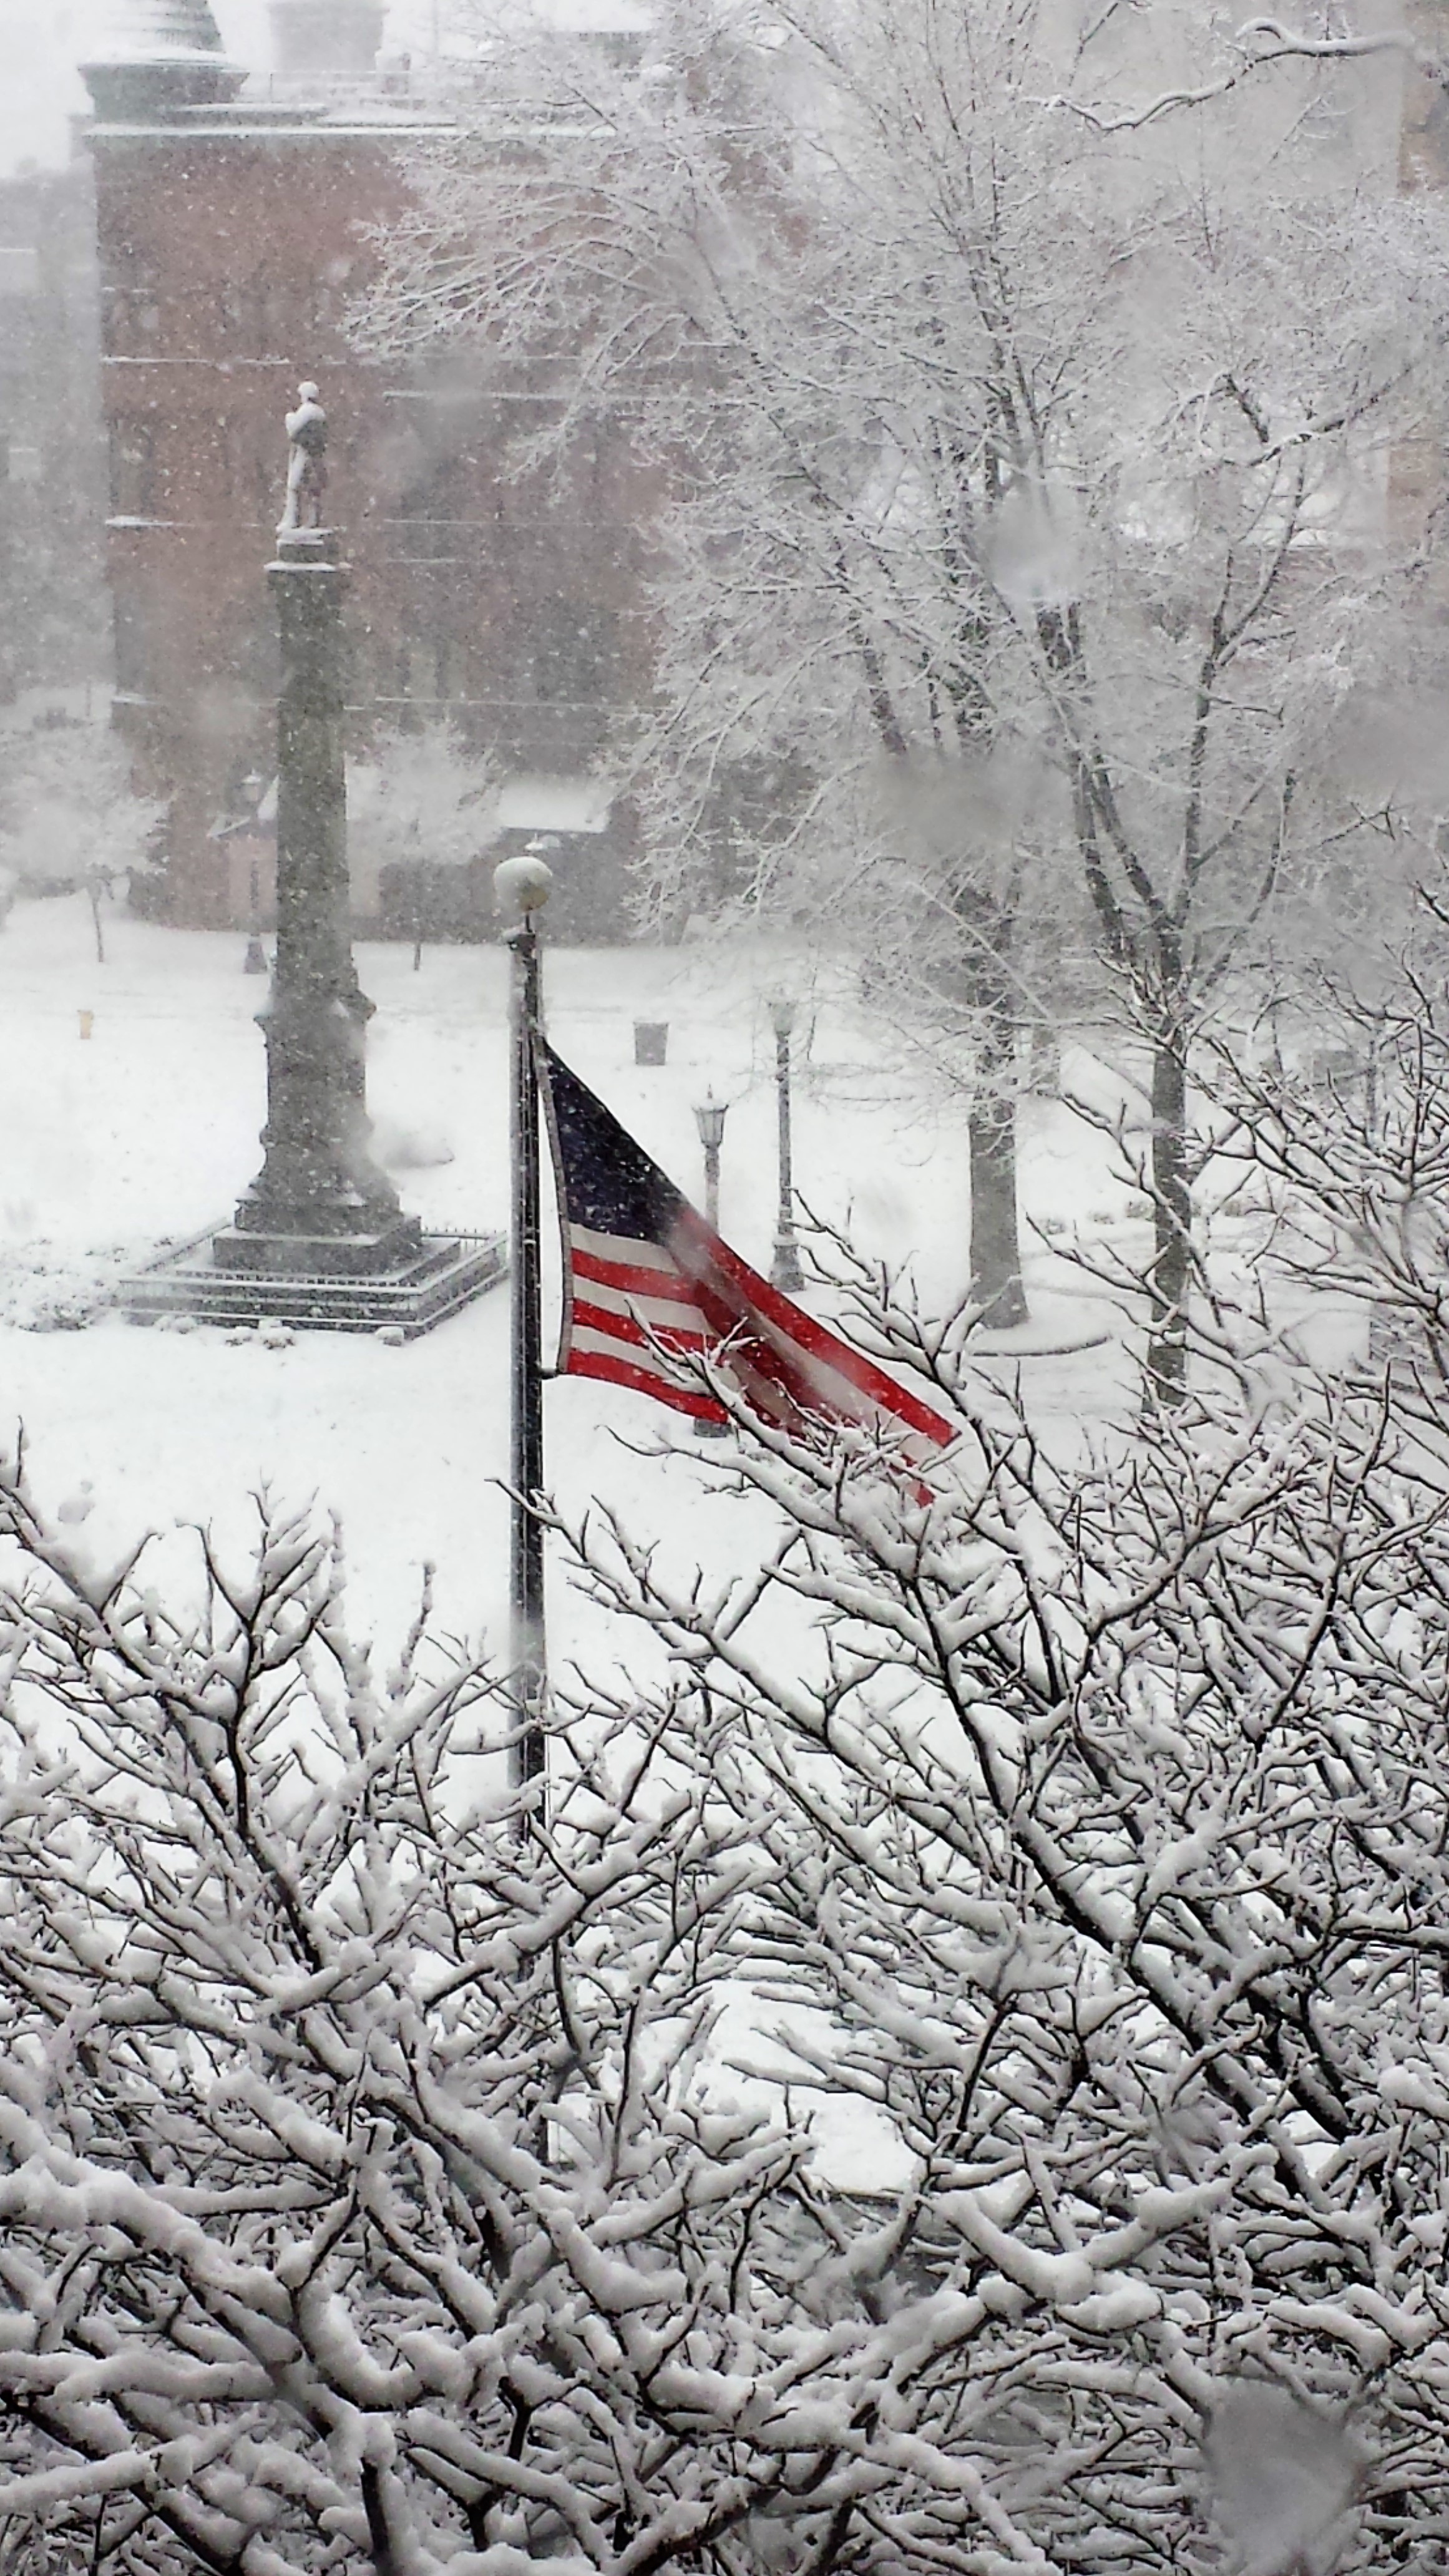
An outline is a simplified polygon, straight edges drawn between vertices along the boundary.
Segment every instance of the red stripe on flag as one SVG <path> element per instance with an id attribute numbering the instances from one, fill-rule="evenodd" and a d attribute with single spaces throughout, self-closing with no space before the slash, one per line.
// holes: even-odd
<path id="1" fill-rule="evenodd" d="M 574 1302 L 574 1325 L 647 1349 L 656 1346 L 664 1352 L 697 1353 L 717 1348 L 717 1337 L 713 1334 L 670 1324 L 657 1327 L 641 1322 L 638 1317 L 595 1305 L 580 1294 Z"/>
<path id="2" fill-rule="evenodd" d="M 938 1446 L 956 1439 L 958 1428 L 777 1290 L 730 1249 L 686 1203 L 673 1230 L 684 1267 L 706 1318 L 723 1332 L 748 1323 L 751 1308 L 804 1357 L 818 1360 L 884 1411 Z M 782 1386 L 806 1410 L 834 1409 L 820 1390 L 812 1407 L 809 1376 L 793 1366 L 789 1355 L 766 1339 L 756 1343 L 751 1356 L 761 1363 L 773 1358 Z M 711 1267 L 720 1274 L 738 1299 L 740 1311 L 733 1311 L 734 1299 L 721 1295 L 708 1275 Z"/>
<path id="3" fill-rule="evenodd" d="M 601 1353 L 581 1352 L 571 1347 L 563 1373 L 608 1381 L 635 1389 L 697 1419 L 724 1422 L 729 1418 L 724 1407 L 702 1390 L 675 1381 L 660 1371 L 639 1363 Z"/>
<path id="4" fill-rule="evenodd" d="M 895 1428 L 907 1436 L 896 1445 L 913 1466 L 922 1465 L 922 1447 L 942 1448 L 955 1440 L 959 1428 L 745 1264 L 681 1196 L 593 1094 L 543 1046 L 540 1057 L 565 1240 L 565 1302 L 559 1360 L 565 1372 L 629 1386 L 698 1419 L 727 1420 L 726 1410 L 702 1388 L 679 1382 L 670 1362 L 711 1356 L 746 1405 L 793 1434 L 831 1420 L 854 1424 L 877 1437 Z M 551 1064 L 569 1086 L 567 1137 L 561 1136 L 546 1068 Z M 575 1323 L 602 1348 L 580 1352 L 571 1345 Z M 578 1199 L 570 1199 L 569 1154 L 578 1161 Z M 605 1306 L 587 1292 L 589 1282 L 619 1302 Z M 579 1208 L 586 1207 L 594 1223 L 584 1225 Z"/>
<path id="5" fill-rule="evenodd" d="M 859 1390 L 855 1375 L 834 1362 L 835 1337 L 817 1325 L 815 1352 L 805 1349 L 805 1336 L 776 1325 L 721 1266 L 722 1280 L 696 1278 L 697 1304 L 715 1333 L 721 1368 L 736 1378 L 748 1403 L 784 1427 L 800 1430 L 808 1419 L 858 1420 L 872 1404 L 908 1429 L 920 1428 L 904 1420 L 896 1382 L 881 1377 L 888 1393 L 875 1397 L 873 1390 Z M 836 1388 L 821 1384 L 814 1361 L 830 1368 L 846 1390 L 846 1401 Z M 776 1302 L 804 1322 L 810 1320 L 777 1293 Z M 858 1409 L 848 1400 L 855 1390 L 867 1394 L 868 1404 Z M 955 1436 L 954 1429 L 943 1424 L 935 1439 Z M 738 1266 L 747 1279 L 753 1275 L 742 1262 Z"/>
<path id="6" fill-rule="evenodd" d="M 751 1407 L 789 1431 L 800 1431 L 809 1420 L 860 1418 L 835 1387 L 821 1383 L 817 1371 L 827 1369 L 835 1380 L 864 1399 L 860 1416 L 875 1410 L 918 1438 L 940 1447 L 956 1437 L 956 1428 L 751 1270 L 686 1204 L 675 1223 L 672 1240 L 685 1265 L 686 1276 L 609 1261 L 571 1248 L 576 1276 L 586 1273 L 622 1294 L 655 1295 L 665 1286 L 670 1302 L 686 1304 L 706 1330 L 688 1332 L 670 1325 L 652 1326 L 577 1296 L 574 1321 L 610 1339 L 648 1349 L 717 1353 L 718 1363 Z M 622 1361 L 620 1383 L 641 1383 L 688 1412 L 698 1409 L 662 1371 L 638 1379 Z M 612 1375 L 604 1354 L 590 1354 L 589 1374 Z M 702 1396 L 708 1418 L 719 1418 L 721 1409 Z"/>

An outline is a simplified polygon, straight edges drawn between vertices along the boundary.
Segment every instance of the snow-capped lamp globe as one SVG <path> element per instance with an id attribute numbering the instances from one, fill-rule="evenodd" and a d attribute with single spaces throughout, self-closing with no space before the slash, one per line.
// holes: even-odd
<path id="1" fill-rule="evenodd" d="M 493 879 L 495 894 L 500 908 L 507 913 L 515 912 L 527 917 L 539 911 L 547 903 L 554 884 L 553 872 L 539 852 L 529 850 L 506 859 L 496 866 Z"/>

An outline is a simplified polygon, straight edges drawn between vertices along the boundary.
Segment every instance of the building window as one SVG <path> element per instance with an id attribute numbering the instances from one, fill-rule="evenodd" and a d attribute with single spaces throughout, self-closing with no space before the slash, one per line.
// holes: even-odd
<path id="1" fill-rule="evenodd" d="M 110 477 L 111 515 L 115 518 L 146 519 L 155 513 L 155 435 L 153 426 L 146 421 L 123 419 L 110 424 Z"/>
<path id="2" fill-rule="evenodd" d="M 115 600 L 114 615 L 115 669 L 118 694 L 128 699 L 146 701 L 153 695 L 155 675 L 153 671 L 147 616 L 141 599 L 134 595 L 119 594 Z"/>
<path id="3" fill-rule="evenodd" d="M 245 298 L 251 320 L 246 334 L 252 355 L 276 357 L 286 352 L 293 344 L 297 298 L 291 283 L 264 277 L 253 282 Z"/>
<path id="4" fill-rule="evenodd" d="M 587 707 L 609 698 L 617 654 L 616 620 L 613 613 L 590 602 L 561 596 L 540 601 L 530 616 L 534 696 L 542 703 L 564 707 Z"/>

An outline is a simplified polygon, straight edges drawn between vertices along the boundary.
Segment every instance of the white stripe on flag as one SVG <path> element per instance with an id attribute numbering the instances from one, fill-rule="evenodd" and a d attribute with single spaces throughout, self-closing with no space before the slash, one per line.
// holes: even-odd
<path id="1" fill-rule="evenodd" d="M 702 1310 L 691 1301 L 651 1296 L 638 1291 L 622 1289 L 576 1271 L 574 1281 L 575 1301 L 626 1317 L 630 1317 L 659 1332 L 694 1331 L 713 1341 L 719 1337 L 711 1332 Z"/>
<path id="2" fill-rule="evenodd" d="M 628 1360 L 631 1364 L 651 1369 L 675 1382 L 678 1377 L 690 1375 L 687 1353 L 677 1355 L 644 1337 L 638 1340 L 614 1334 L 585 1322 L 577 1323 L 571 1342 L 571 1349 L 592 1351 L 600 1355 L 613 1355 Z"/>
<path id="3" fill-rule="evenodd" d="M 590 1228 L 570 1219 L 569 1230 L 575 1248 L 592 1255 L 598 1260 L 632 1268 L 653 1268 L 668 1274 L 679 1275 L 679 1266 L 669 1248 L 653 1238 L 620 1237 Z"/>

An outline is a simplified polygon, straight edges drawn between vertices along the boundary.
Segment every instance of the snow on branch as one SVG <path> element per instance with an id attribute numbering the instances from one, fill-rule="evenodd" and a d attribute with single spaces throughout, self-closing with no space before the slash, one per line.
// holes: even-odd
<path id="1" fill-rule="evenodd" d="M 1059 93 L 1044 104 L 1069 111 L 1103 133 L 1138 131 L 1179 110 L 1205 106 L 1229 95 L 1247 79 L 1270 63 L 1291 59 L 1327 61 L 1359 60 L 1383 54 L 1398 54 L 1441 83 L 1446 77 L 1442 62 L 1425 52 L 1406 29 L 1343 38 L 1319 38 L 1290 28 L 1273 16 L 1258 16 L 1243 23 L 1232 42 L 1244 59 L 1213 81 L 1194 87 L 1177 87 L 1161 93 L 1141 107 L 1107 112 L 1078 98 Z"/>
<path id="2" fill-rule="evenodd" d="M 203 1537 L 189 1607 L 172 1558 L 164 1598 L 143 1550 L 108 1568 L 50 1529 L 16 1469 L 0 1475 L 0 2400 L 0 2512 L 104 2563 L 108 2515 L 141 2576 L 190 2562 L 275 2576 L 507 2576 L 541 2560 L 595 2576 L 689 2567 L 734 2576 L 784 2564 L 911 2576 L 1092 2565 L 1103 2529 L 1133 2533 L 1138 2564 L 1210 2568 L 1204 2498 L 1231 2540 L 1261 2475 L 1284 2553 L 1406 2549 L 1436 2529 L 1449 2474 L 1438 2395 L 1449 2359 L 1441 2276 L 1449 2225 L 1449 1641 L 1449 1479 L 1373 1383 L 1301 1384 L 1274 1405 L 1159 1408 L 1097 1461 L 1055 1460 L 1010 1403 L 971 1404 L 970 1354 L 917 1323 L 888 1279 L 872 1319 L 879 1348 L 934 1371 L 964 1434 L 929 1506 L 862 1451 L 742 1433 L 696 1469 L 773 1516 L 779 1536 L 731 1582 L 670 1573 L 658 1548 L 601 1513 L 555 1537 L 618 1616 L 607 1690 L 575 1679 L 553 1712 L 550 1815 L 519 1836 L 486 1669 L 417 1635 L 385 1685 L 347 1634 L 336 1544 L 263 1501 L 250 1564 L 227 1566 Z"/>
<path id="3" fill-rule="evenodd" d="M 716 1784 L 774 1856 L 755 1922 L 779 2016 L 748 2054 L 827 2106 L 851 2095 L 901 2159 L 872 2249 L 858 2236 L 801 2293 L 830 2313 L 872 2259 L 891 2277 L 941 2261 L 984 2312 L 898 2310 L 894 2346 L 947 2409 L 892 2428 L 891 2459 L 933 2451 L 930 2513 L 941 2548 L 968 2475 L 1053 2567 L 1090 2563 L 1093 2530 L 1132 2528 L 1155 2564 L 1206 2565 L 1186 2524 L 1154 2523 L 1118 2445 L 1188 2481 L 1205 2425 L 1215 2511 L 1235 2539 L 1248 2491 L 1263 2499 L 1259 2576 L 1340 2561 L 1361 2496 L 1385 2535 L 1449 2474 L 1411 2431 L 1440 2367 L 1449 2024 L 1420 1977 L 1447 1945 L 1430 1887 L 1445 1826 L 1442 1591 L 1449 1568 L 1449 1488 L 1424 1445 L 1425 1407 L 1400 1423 L 1373 1377 L 1240 1414 L 1193 1405 L 1152 1417 L 1094 1468 L 1061 1466 L 1008 1405 L 972 1407 L 963 1374 L 956 1485 L 923 1513 L 863 1463 L 748 1435 L 712 1472 L 774 1506 L 785 1531 L 771 1563 L 719 1594 L 670 1583 L 654 1552 L 597 1518 L 571 1540 L 597 1596 L 649 1628 L 689 1679 Z M 1026 2414 L 1083 2466 L 1024 2493 L 1009 2463 L 1025 2420 L 989 2417 L 984 2384 L 1011 2351 L 1033 2393 Z M 1405 2211 L 1434 2206 L 1424 2264 L 1388 2206 L 1401 2191 Z M 874 1317 L 880 1347 L 900 1339 L 887 1282 Z M 1400 2454 L 1376 2469 L 1365 2448 L 1369 2427 Z"/>

